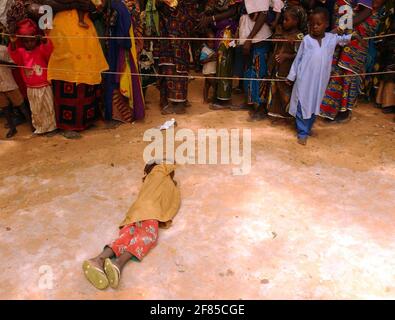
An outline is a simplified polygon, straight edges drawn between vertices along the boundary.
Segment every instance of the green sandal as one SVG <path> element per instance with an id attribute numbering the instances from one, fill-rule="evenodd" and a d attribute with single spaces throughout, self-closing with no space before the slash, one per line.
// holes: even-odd
<path id="1" fill-rule="evenodd" d="M 104 290 L 105 289 L 109 286 L 109 282 L 105 273 L 97 267 L 93 265 L 89 260 L 83 262 L 83 268 L 84 274 L 88 281 L 96 288 L 100 290 Z"/>
<path id="2" fill-rule="evenodd" d="M 112 262 L 108 257 L 105 261 L 104 268 L 106 274 L 109 281 L 109 286 L 110 284 L 111 288 L 115 289 L 119 286 L 120 278 L 121 274 L 119 268 L 115 265 Z"/>

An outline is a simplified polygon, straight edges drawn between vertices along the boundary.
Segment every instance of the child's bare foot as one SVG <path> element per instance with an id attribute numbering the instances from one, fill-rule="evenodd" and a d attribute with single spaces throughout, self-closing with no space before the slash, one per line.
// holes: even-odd
<path id="1" fill-rule="evenodd" d="M 89 25 L 85 22 L 83 21 L 81 21 L 78 23 L 80 27 L 87 29 L 89 29 Z"/>
<path id="2" fill-rule="evenodd" d="M 267 114 L 262 110 L 254 111 L 255 110 L 250 110 L 249 113 L 249 119 L 246 121 L 252 122 L 265 120 L 267 118 Z"/>
<path id="3" fill-rule="evenodd" d="M 185 103 L 179 103 L 174 106 L 174 112 L 177 114 L 185 114 L 186 112 L 186 108 Z"/>
<path id="4" fill-rule="evenodd" d="M 318 135 L 316 131 L 311 130 L 309 134 L 310 137 L 317 137 Z"/>
<path id="5" fill-rule="evenodd" d="M 232 106 L 230 104 L 226 103 L 227 104 L 217 103 L 212 103 L 209 108 L 212 110 L 221 110 L 228 109 Z"/>
<path id="6" fill-rule="evenodd" d="M 253 106 L 255 105 L 251 104 L 243 103 L 245 104 L 238 105 L 234 105 L 230 107 L 231 112 L 232 111 L 236 111 L 251 110 L 255 107 Z"/>
<path id="7" fill-rule="evenodd" d="M 6 138 L 9 139 L 13 137 L 17 132 L 16 128 L 11 128 L 13 129 L 10 129 L 6 135 Z"/>
<path id="8" fill-rule="evenodd" d="M 49 138 L 53 137 L 58 134 L 59 130 L 58 132 L 58 129 L 56 129 L 52 131 L 45 134 L 44 133 L 45 137 L 49 137 Z"/>
<path id="9" fill-rule="evenodd" d="M 304 147 L 307 143 L 307 138 L 302 138 L 298 137 L 298 140 L 297 140 L 299 144 L 303 145 Z"/>

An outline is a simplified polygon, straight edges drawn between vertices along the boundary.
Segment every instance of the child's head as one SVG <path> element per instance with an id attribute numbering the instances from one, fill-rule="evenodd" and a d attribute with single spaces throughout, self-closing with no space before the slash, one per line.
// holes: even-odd
<path id="1" fill-rule="evenodd" d="M 301 31 L 300 27 L 302 18 L 299 12 L 299 7 L 295 6 L 293 6 L 287 8 L 284 13 L 283 24 L 283 29 L 286 31 L 296 28 Z"/>
<path id="2" fill-rule="evenodd" d="M 309 20 L 310 30 L 310 34 L 315 37 L 320 37 L 324 36 L 326 30 L 329 26 L 329 14 L 328 10 L 322 7 L 316 7 L 310 16 Z"/>
<path id="3" fill-rule="evenodd" d="M 153 160 L 146 163 L 144 170 L 144 174 L 143 181 L 144 183 L 145 179 L 157 165 L 170 163 L 172 162 L 165 159 L 164 160 L 156 159 L 158 160 Z M 175 172 L 173 170 L 170 175 L 171 179 L 174 181 Z"/>
<path id="4" fill-rule="evenodd" d="M 28 19 L 24 19 L 17 24 L 17 34 L 23 36 L 27 36 L 26 38 L 24 37 L 21 38 L 21 42 L 24 48 L 29 51 L 33 50 L 38 44 L 38 40 L 34 37 L 39 34 L 39 30 L 37 25 L 33 20 L 26 18 Z"/>
<path id="5" fill-rule="evenodd" d="M 210 28 L 207 32 L 207 38 L 211 39 L 206 41 L 208 47 L 212 49 L 216 48 L 215 47 L 215 34 Z"/>

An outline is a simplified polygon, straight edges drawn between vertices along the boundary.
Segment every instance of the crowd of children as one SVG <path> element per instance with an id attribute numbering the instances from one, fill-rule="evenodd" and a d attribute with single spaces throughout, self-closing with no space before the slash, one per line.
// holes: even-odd
<path id="1" fill-rule="evenodd" d="M 389 37 L 380 42 L 371 43 L 364 38 L 376 35 L 382 24 L 390 24 L 386 29 L 389 34 L 394 32 L 394 1 L 372 0 L 324 0 L 306 1 L 256 0 L 161 1 L 113 0 L 109 1 L 94 1 L 88 6 L 79 6 L 67 1 L 57 11 L 76 9 L 77 29 L 93 29 L 89 35 L 130 36 L 130 41 L 109 40 L 105 43 L 97 42 L 91 49 L 104 48 L 100 54 L 79 53 L 70 40 L 50 40 L 37 25 L 37 19 L 28 14 L 8 13 L 8 31 L 3 27 L 0 49 L 0 106 L 7 121 L 8 132 L 5 137 L 10 138 L 17 133 L 14 108 L 19 108 L 35 134 L 54 135 L 58 129 L 84 130 L 98 114 L 96 106 L 105 105 L 103 113 L 106 120 L 132 121 L 144 118 L 144 96 L 148 86 L 157 83 L 160 89 L 162 114 L 184 113 L 187 104 L 188 80 L 174 75 L 188 75 L 191 50 L 194 57 L 199 56 L 205 81 L 202 99 L 213 109 L 250 110 L 250 121 L 262 120 L 269 117 L 295 119 L 299 143 L 305 145 L 317 115 L 324 117 L 329 122 L 344 122 L 348 120 L 364 83 L 360 73 L 364 73 L 369 54 L 369 46 L 373 45 L 382 53 L 380 63 L 382 71 L 394 71 L 394 37 Z M 55 64 L 74 67 L 79 64 L 67 62 L 96 57 L 99 61 L 102 55 L 107 58 L 108 71 L 121 74 L 104 75 L 100 86 L 100 78 L 84 81 L 83 70 L 72 70 L 75 76 L 69 77 L 52 68 Z M 377 94 L 376 102 L 386 113 L 395 112 L 394 75 L 390 73 L 379 78 L 372 94 Z M 197 34 L 207 39 L 199 45 L 183 40 L 142 41 L 134 37 L 141 35 L 175 37 Z M 354 9 L 353 27 L 340 25 L 341 15 L 339 8 L 345 4 Z M 233 83 L 231 77 L 241 78 L 233 92 L 245 94 L 245 103 L 239 106 L 231 104 Z M 20 0 L 6 0 L 7 4 L 2 10 L 23 9 L 28 3 Z M 18 66 L 26 92 L 25 100 L 20 85 L 16 83 L 14 65 Z M 101 33 L 99 21 L 106 21 L 108 34 Z M 102 58 L 97 69 L 99 74 L 107 67 Z M 56 0 L 36 1 L 41 4 L 48 3 L 58 5 Z M 95 11 L 89 15 L 85 11 L 93 7 Z M 73 48 L 73 55 L 66 52 L 67 47 Z M 51 54 L 55 49 L 56 55 L 51 64 Z M 65 34 L 62 30 L 51 33 L 58 35 Z M 129 74 L 144 73 L 142 77 Z M 7 38 L 6 32 L 16 35 Z M 94 24 L 89 20 L 96 16 Z M 156 79 L 155 73 L 163 75 Z M 70 105 L 65 104 L 65 96 Z"/>

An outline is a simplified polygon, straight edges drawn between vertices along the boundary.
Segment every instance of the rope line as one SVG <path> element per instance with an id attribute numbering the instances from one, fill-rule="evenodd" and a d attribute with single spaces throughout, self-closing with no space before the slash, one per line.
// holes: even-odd
<path id="1" fill-rule="evenodd" d="M 193 75 L 174 75 L 156 74 L 134 73 L 104 71 L 100 74 L 119 75 L 142 76 L 150 77 L 173 78 L 186 78 L 191 80 L 196 79 L 207 79 L 207 76 Z M 229 77 L 210 77 L 210 79 L 221 80 L 236 80 L 251 81 L 274 82 L 283 82 L 287 81 L 286 79 L 258 78 L 251 78 Z M 343 75 L 332 75 L 331 78 L 341 78 L 352 77 L 367 76 L 378 75 L 395 74 L 395 71 L 384 71 L 380 72 L 376 72 L 355 74 Z M 64 72 L 66 73 L 89 74 L 96 74 L 101 72 L 95 71 L 76 71 L 69 69 L 51 68 L 51 70 Z M 0 67 L 6 67 L 26 69 L 33 69 L 25 66 L 12 66 L 4 64 L 0 64 Z M 44 67 L 40 67 L 44 70 L 48 70 L 50 68 Z"/>
<path id="2" fill-rule="evenodd" d="M 196 41 L 246 41 L 252 39 L 244 38 L 210 38 L 198 37 L 200 38 L 192 37 L 134 37 L 135 40 L 173 40 Z M 130 40 L 130 37 L 123 37 L 101 36 L 47 36 L 47 38 L 54 39 L 94 39 L 105 40 L 109 39 L 118 40 Z M 259 42 L 299 42 L 304 41 L 299 39 L 293 40 L 285 39 L 265 38 L 255 38 L 252 40 Z M 369 37 L 365 37 L 362 39 L 366 40 L 377 39 L 395 36 L 395 33 L 388 34 Z M 18 38 L 35 38 L 35 36 L 19 35 L 14 35 L 7 33 L 0 33 L 1 36 L 14 36 Z"/>

